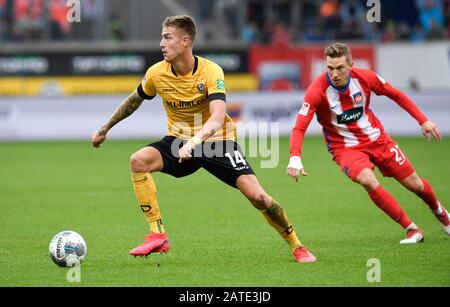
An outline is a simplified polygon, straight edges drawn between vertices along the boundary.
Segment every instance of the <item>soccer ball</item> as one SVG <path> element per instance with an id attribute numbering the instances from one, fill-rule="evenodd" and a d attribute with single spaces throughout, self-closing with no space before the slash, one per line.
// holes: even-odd
<path id="1" fill-rule="evenodd" d="M 56 234 L 51 240 L 49 247 L 49 254 L 53 262 L 59 266 L 64 267 L 72 267 L 80 264 L 85 259 L 87 251 L 87 246 L 85 241 L 81 235 L 76 232 L 72 231 L 63 231 Z"/>

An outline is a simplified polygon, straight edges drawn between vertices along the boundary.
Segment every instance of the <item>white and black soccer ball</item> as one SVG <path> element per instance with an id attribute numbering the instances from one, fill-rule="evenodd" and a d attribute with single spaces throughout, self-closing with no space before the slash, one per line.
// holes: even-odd
<path id="1" fill-rule="evenodd" d="M 59 266 L 64 267 L 72 267 L 81 264 L 84 260 L 86 256 L 87 250 L 87 246 L 85 241 L 81 235 L 76 232 L 72 231 L 63 231 L 56 234 L 52 239 L 49 246 L 49 254 L 53 262 Z"/>

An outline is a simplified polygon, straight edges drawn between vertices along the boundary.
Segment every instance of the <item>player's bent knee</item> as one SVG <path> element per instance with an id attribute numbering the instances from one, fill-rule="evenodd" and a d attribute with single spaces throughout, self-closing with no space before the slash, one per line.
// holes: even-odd
<path id="1" fill-rule="evenodd" d="M 142 173 L 146 172 L 145 165 L 144 161 L 141 159 L 138 153 L 135 153 L 131 155 L 130 160 L 130 168 L 132 172 L 137 173 Z"/>
<path id="2" fill-rule="evenodd" d="M 150 172 L 150 173 L 160 171 L 163 169 L 163 161 L 161 156 L 159 152 L 155 149 L 150 147 L 146 147 L 134 153 L 130 158 L 130 166 L 131 172 L 137 173 L 141 173 Z"/>
<path id="3" fill-rule="evenodd" d="M 402 184 L 411 191 L 417 194 L 420 193 L 422 193 L 424 190 L 424 185 L 420 177 L 415 173 L 413 174 L 401 181 Z"/>
<path id="4" fill-rule="evenodd" d="M 423 184 L 420 179 L 413 182 L 410 188 L 411 191 L 417 194 L 419 194 L 423 192 L 424 191 L 424 187 Z"/>
<path id="5" fill-rule="evenodd" d="M 425 188 L 423 183 L 421 179 L 418 177 L 417 181 L 415 183 L 415 191 L 416 193 L 420 193 L 424 192 Z"/>
<path id="6" fill-rule="evenodd" d="M 369 169 L 365 169 L 361 171 L 356 180 L 356 182 L 363 186 L 367 191 L 371 191 L 375 190 L 378 186 L 379 184 L 377 180 L 373 171 Z"/>
<path id="7" fill-rule="evenodd" d="M 264 190 L 260 185 L 255 175 L 244 175 L 239 177 L 236 183 L 237 188 L 241 191 L 246 198 L 252 203 L 254 207 L 260 210 L 264 210 L 270 208 L 271 198 Z"/>
<path id="8" fill-rule="evenodd" d="M 262 210 L 268 209 L 270 206 L 271 200 L 269 196 L 262 192 L 253 193 L 252 194 L 248 196 L 248 198 L 255 208 Z"/>

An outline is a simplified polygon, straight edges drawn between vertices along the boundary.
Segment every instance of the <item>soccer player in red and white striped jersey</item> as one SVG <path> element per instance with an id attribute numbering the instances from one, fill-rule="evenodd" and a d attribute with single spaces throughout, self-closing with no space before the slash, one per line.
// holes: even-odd
<path id="1" fill-rule="evenodd" d="M 299 175 L 307 176 L 301 160 L 302 146 L 305 133 L 314 115 L 322 126 L 327 147 L 334 160 L 348 177 L 365 188 L 372 201 L 382 210 L 407 231 L 406 238 L 399 243 L 403 244 L 423 242 L 423 234 L 415 224 L 411 221 L 391 194 L 380 185 L 374 173 L 374 166 L 377 166 L 384 176 L 392 177 L 421 198 L 428 206 L 442 225 L 445 232 L 450 236 L 450 225 L 449 214 L 437 199 L 429 182 L 418 176 L 410 162 L 394 140 L 385 132 L 380 121 L 370 109 L 371 92 L 389 97 L 412 116 L 422 128 L 422 132 L 428 140 L 432 137 L 439 142 L 442 138 L 437 125 L 429 120 L 405 94 L 388 83 L 375 73 L 369 70 L 353 67 L 351 52 L 346 44 L 336 43 L 327 47 L 324 52 L 327 71 L 315 79 L 306 91 L 302 107 L 298 114 L 290 139 L 290 162 L 286 172 L 298 182 Z"/>

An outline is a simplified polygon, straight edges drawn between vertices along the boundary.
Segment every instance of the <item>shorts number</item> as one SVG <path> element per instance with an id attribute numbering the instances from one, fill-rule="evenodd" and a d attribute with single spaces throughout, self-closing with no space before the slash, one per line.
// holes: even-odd
<path id="1" fill-rule="evenodd" d="M 236 168 L 238 163 L 239 164 L 247 165 L 247 164 L 245 160 L 239 151 L 234 151 L 234 155 L 235 161 L 229 152 L 224 155 L 228 158 L 229 158 L 230 162 L 232 165 L 232 166 Z"/>
<path id="2" fill-rule="evenodd" d="M 395 155 L 395 160 L 399 165 L 403 165 L 406 160 L 406 159 L 403 153 L 397 144 L 396 146 L 391 148 L 390 151 L 391 153 L 392 151 Z"/>

